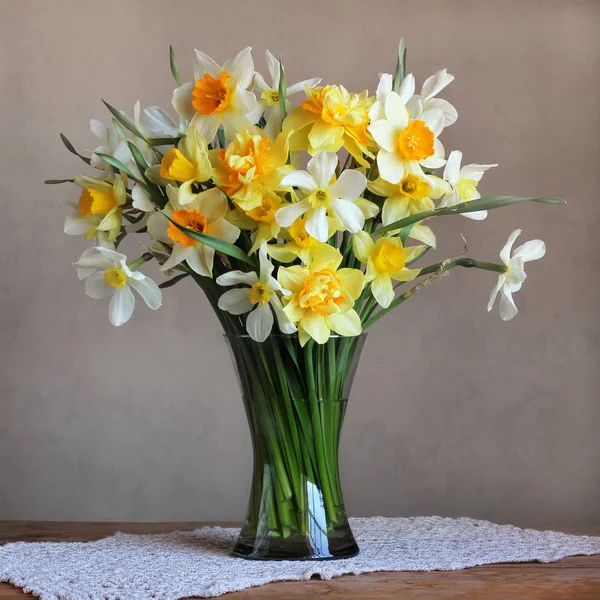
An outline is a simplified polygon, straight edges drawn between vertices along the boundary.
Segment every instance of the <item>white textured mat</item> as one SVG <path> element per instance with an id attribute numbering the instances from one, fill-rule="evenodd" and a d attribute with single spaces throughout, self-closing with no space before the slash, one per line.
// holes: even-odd
<path id="1" fill-rule="evenodd" d="M 556 532 L 528 530 L 465 518 L 451 519 L 436 517 L 396 518 L 351 518 L 351 526 L 362 552 L 357 557 L 345 560 L 314 562 L 274 562 L 250 561 L 229 556 L 229 551 L 239 530 L 207 527 L 193 531 L 151 535 L 118 534 L 95 542 L 22 542 L 8 544 L 0 548 L 0 581 L 7 581 L 45 600 L 174 600 L 184 597 L 214 597 L 226 593 L 281 580 L 305 580 L 316 574 L 325 580 L 339 575 L 383 571 L 410 571 L 453 570 L 499 562 L 555 561 L 568 556 L 600 554 L 600 537 L 576 536 Z"/>

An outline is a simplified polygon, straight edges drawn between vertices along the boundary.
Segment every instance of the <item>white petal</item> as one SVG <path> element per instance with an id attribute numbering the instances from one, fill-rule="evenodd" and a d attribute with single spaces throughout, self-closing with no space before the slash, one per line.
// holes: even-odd
<path id="1" fill-rule="evenodd" d="M 393 78 L 392 74 L 388 73 L 381 73 L 379 81 L 376 92 L 376 96 L 378 99 L 383 98 L 392 91 L 393 82 Z"/>
<path id="2" fill-rule="evenodd" d="M 77 213 L 72 213 L 66 216 L 64 227 L 64 233 L 71 235 L 83 235 L 93 228 L 98 224 L 98 220 L 93 217 L 83 217 Z"/>
<path id="3" fill-rule="evenodd" d="M 392 122 L 393 124 L 403 128 L 408 124 L 409 118 L 407 109 L 404 103 L 397 93 L 391 92 L 387 97 L 385 101 L 385 111 L 386 119 Z"/>
<path id="4" fill-rule="evenodd" d="M 288 205 L 281 208 L 276 212 L 275 217 L 278 224 L 283 227 L 289 227 L 300 217 L 307 211 L 310 205 L 307 199 Z"/>
<path id="5" fill-rule="evenodd" d="M 210 144 L 214 138 L 221 123 L 221 119 L 219 114 L 203 115 L 199 113 L 195 113 L 192 120 L 192 124 L 196 127 L 199 132 L 205 139 Z"/>
<path id="6" fill-rule="evenodd" d="M 109 140 L 108 131 L 106 124 L 93 118 L 90 122 L 90 127 L 93 135 L 97 137 L 101 144 L 107 144 Z"/>
<path id="7" fill-rule="evenodd" d="M 256 273 L 252 271 L 250 272 L 244 272 L 237 270 L 222 274 L 216 279 L 216 283 L 221 286 L 231 286 L 241 284 L 252 285 L 258 281 L 258 277 Z"/>
<path id="8" fill-rule="evenodd" d="M 279 328 L 283 334 L 291 334 L 297 331 L 296 327 L 287 317 L 284 312 L 280 299 L 276 296 L 272 296 L 270 302 L 275 312 Z"/>
<path id="9" fill-rule="evenodd" d="M 131 290 L 127 284 L 125 287 L 116 291 L 111 299 L 109 307 L 109 321 L 115 326 L 120 326 L 127 322 L 131 317 L 134 311 L 135 305 L 135 298 Z"/>
<path id="10" fill-rule="evenodd" d="M 432 132 L 433 132 L 435 136 L 439 136 L 444 128 L 444 114 L 440 110 L 434 109 L 430 110 L 428 106 L 426 111 L 421 115 L 421 119 Z"/>
<path id="11" fill-rule="evenodd" d="M 339 177 L 331 186 L 329 190 L 333 198 L 340 198 L 350 200 L 355 200 L 359 198 L 365 189 L 367 182 L 366 176 L 357 170 L 344 170 Z"/>
<path id="12" fill-rule="evenodd" d="M 265 58 L 268 69 L 271 77 L 272 85 L 272 89 L 278 89 L 279 84 L 280 70 L 280 66 L 279 62 L 271 52 L 268 49 L 265 53 Z"/>
<path id="13" fill-rule="evenodd" d="M 546 248 L 545 244 L 542 240 L 536 239 L 527 242 L 517 248 L 513 254 L 513 259 L 518 258 L 525 262 L 541 259 L 546 253 Z"/>
<path id="14" fill-rule="evenodd" d="M 329 151 L 324 151 L 316 154 L 308 163 L 307 168 L 308 172 L 312 175 L 317 186 L 317 188 L 324 189 L 328 188 L 333 177 L 338 163 L 338 158 L 337 154 Z"/>
<path id="15" fill-rule="evenodd" d="M 415 90 L 415 81 L 414 77 L 410 72 L 403 80 L 398 91 L 398 95 L 403 104 L 407 105 L 407 103 L 414 94 Z"/>
<path id="16" fill-rule="evenodd" d="M 127 258 L 126 256 L 109 248 L 96 246 L 93 253 L 84 252 L 78 261 L 74 264 L 81 267 L 86 267 L 90 268 L 103 269 L 118 267 L 122 262 L 126 262 Z"/>
<path id="17" fill-rule="evenodd" d="M 172 253 L 168 260 L 161 266 L 161 271 L 165 271 L 170 269 L 179 264 L 188 258 L 188 256 L 194 252 L 194 246 L 185 247 L 180 244 L 174 244 Z"/>
<path id="18" fill-rule="evenodd" d="M 96 271 L 85 279 L 84 287 L 86 294 L 92 298 L 97 299 L 105 297 L 109 295 L 113 289 L 104 279 L 104 271 Z"/>
<path id="19" fill-rule="evenodd" d="M 271 332 L 273 324 L 273 314 L 269 303 L 261 306 L 260 305 L 247 316 L 246 327 L 248 333 L 253 340 L 259 342 L 263 342 L 268 337 Z"/>
<path id="20" fill-rule="evenodd" d="M 448 73 L 446 69 L 444 69 L 437 72 L 437 73 L 425 80 L 420 94 L 427 100 L 438 94 L 443 89 L 454 80 L 454 76 Z"/>
<path id="21" fill-rule="evenodd" d="M 443 113 L 444 117 L 444 127 L 448 127 L 455 123 L 458 118 L 458 114 L 456 108 L 446 100 L 438 98 L 434 98 L 427 101 L 426 105 L 427 109 L 438 109 Z"/>
<path id="22" fill-rule="evenodd" d="M 201 244 L 194 247 L 194 251 L 189 254 L 186 259 L 186 263 L 192 270 L 200 275 L 207 277 L 212 277 L 212 270 L 214 262 L 215 249 L 211 247 Z"/>
<path id="23" fill-rule="evenodd" d="M 380 119 L 370 124 L 368 130 L 377 144 L 386 151 L 391 152 L 395 150 L 398 133 L 398 127 L 390 121 L 384 119 Z"/>
<path id="24" fill-rule="evenodd" d="M 244 89 L 250 85 L 254 74 L 254 65 L 251 53 L 251 47 L 247 47 L 242 50 L 234 57 L 223 64 L 223 70 L 230 74 L 232 78 L 234 78 L 239 86 Z"/>
<path id="25" fill-rule="evenodd" d="M 312 175 L 306 171 L 300 170 L 296 170 L 285 176 L 280 182 L 279 187 L 298 187 L 308 192 L 315 190 L 318 186 Z"/>
<path id="26" fill-rule="evenodd" d="M 203 78 L 205 73 L 209 73 L 213 78 L 218 78 L 224 69 L 223 69 L 210 57 L 201 51 L 195 49 L 194 74 L 196 80 Z"/>
<path id="27" fill-rule="evenodd" d="M 180 133 L 182 128 L 167 114 L 160 107 L 152 106 L 144 109 L 142 118 L 143 128 L 149 137 L 173 137 Z"/>
<path id="28" fill-rule="evenodd" d="M 461 212 L 462 216 L 478 221 L 486 219 L 488 215 L 488 211 L 486 210 L 480 210 L 482 211 L 477 211 L 466 213 L 462 213 Z"/>
<path id="29" fill-rule="evenodd" d="M 237 315 L 243 314 L 249 312 L 254 307 L 248 296 L 248 288 L 237 288 L 235 289 L 229 290 L 220 296 L 218 302 L 218 307 L 222 310 L 224 310 L 232 314 Z"/>
<path id="30" fill-rule="evenodd" d="M 76 269 L 78 277 L 81 281 L 88 277 L 98 269 L 96 267 L 86 268 L 82 268 L 80 267 Z M 82 254 L 80 258 L 85 258 L 94 255 L 97 251 L 93 247 L 85 250 Z"/>
<path id="31" fill-rule="evenodd" d="M 321 242 L 326 242 L 328 239 L 328 223 L 326 213 L 326 209 L 323 207 L 318 207 L 313 212 L 306 222 L 305 227 L 307 233 L 316 239 Z M 333 207 L 333 200 L 332 205 Z"/>
<path id="32" fill-rule="evenodd" d="M 331 206 L 336 215 L 341 222 L 344 228 L 352 233 L 357 233 L 363 229 L 365 218 L 359 207 L 349 200 L 344 200 L 333 198 L 331 201 Z M 308 230 L 308 222 L 307 224 L 307 232 Z"/>
<path id="33" fill-rule="evenodd" d="M 522 233 L 522 229 L 518 229 L 513 231 L 509 237 L 505 245 L 502 249 L 500 253 L 500 257 L 502 261 L 505 265 L 509 265 L 512 247 L 514 243 L 518 236 Z"/>
<path id="34" fill-rule="evenodd" d="M 174 90 L 172 101 L 172 104 L 177 113 L 186 119 L 190 120 L 196 113 L 196 112 L 192 104 L 192 94 L 194 87 L 194 82 L 188 82 Z"/>
<path id="35" fill-rule="evenodd" d="M 496 297 L 500 290 L 503 286 L 506 280 L 505 276 L 501 274 L 498 278 L 498 281 L 491 294 L 489 299 L 487 308 L 488 312 L 492 310 Z"/>
<path id="36" fill-rule="evenodd" d="M 434 141 L 434 154 L 426 159 L 419 161 L 422 166 L 429 169 L 436 169 L 441 167 L 446 164 L 444 148 L 440 140 L 436 138 Z"/>
<path id="37" fill-rule="evenodd" d="M 490 169 L 498 166 L 498 164 L 488 164 L 482 165 L 474 164 L 470 164 L 463 167 L 460 172 L 460 177 L 467 179 L 472 179 L 479 182 L 483 176 L 484 172 Z"/>
<path id="38" fill-rule="evenodd" d="M 270 261 L 267 254 L 266 242 L 263 242 L 260 247 L 259 252 L 259 265 L 260 279 L 263 283 L 270 279 L 274 269 L 273 265 Z"/>
<path id="39" fill-rule="evenodd" d="M 155 206 L 147 192 L 138 184 L 135 184 L 133 188 L 131 193 L 133 202 L 132 201 L 132 206 L 137 209 L 146 212 L 150 212 L 155 210 Z"/>
<path id="40" fill-rule="evenodd" d="M 321 78 L 311 78 L 293 84 L 286 88 L 286 96 L 290 96 L 296 93 L 303 91 L 305 87 L 312 88 L 316 87 L 321 82 Z"/>
<path id="41" fill-rule="evenodd" d="M 504 286 L 501 293 L 500 302 L 499 309 L 500 307 L 500 315 L 503 321 L 507 321 L 512 319 L 517 314 L 518 310 L 514 302 L 511 291 Z"/>
<path id="42" fill-rule="evenodd" d="M 399 183 L 403 178 L 405 169 L 404 162 L 401 157 L 397 153 L 384 150 L 380 150 L 377 156 L 377 162 L 381 177 L 388 182 L 395 184 Z"/>
<path id="43" fill-rule="evenodd" d="M 153 310 L 157 310 L 162 304 L 162 292 L 158 285 L 151 279 L 145 276 L 144 278 L 139 280 L 133 279 L 128 282 L 140 295 L 148 307 Z"/>

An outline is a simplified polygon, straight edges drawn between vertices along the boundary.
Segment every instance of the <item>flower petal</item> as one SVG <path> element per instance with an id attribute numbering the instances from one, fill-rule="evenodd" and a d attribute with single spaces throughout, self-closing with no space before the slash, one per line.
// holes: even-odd
<path id="1" fill-rule="evenodd" d="M 405 76 L 402 82 L 398 91 L 398 95 L 402 103 L 406 105 L 409 100 L 411 99 L 415 92 L 415 79 L 411 72 Z"/>
<path id="2" fill-rule="evenodd" d="M 338 164 L 338 156 L 334 152 L 324 151 L 314 155 L 308 163 L 307 168 L 308 172 L 314 179 L 317 188 L 326 189 L 330 186 L 331 181 L 334 177 L 336 168 Z"/>
<path id="3" fill-rule="evenodd" d="M 286 289 L 294 293 L 301 291 L 309 274 L 308 268 L 298 265 L 294 265 L 290 267 L 280 267 L 277 274 L 277 278 L 283 289 Z"/>
<path id="4" fill-rule="evenodd" d="M 389 275 L 377 275 L 371 283 L 371 292 L 378 303 L 384 308 L 389 307 L 395 296 L 391 279 Z"/>
<path id="5" fill-rule="evenodd" d="M 366 263 L 370 255 L 374 248 L 374 243 L 371 237 L 371 235 L 364 231 L 361 231 L 354 235 L 352 240 L 354 253 L 360 262 Z"/>
<path id="6" fill-rule="evenodd" d="M 506 243 L 502 249 L 500 253 L 500 257 L 502 261 L 505 265 L 508 265 L 510 261 L 512 247 L 518 236 L 522 233 L 522 229 L 517 229 L 512 232 L 509 237 Z"/>
<path id="7" fill-rule="evenodd" d="M 389 152 L 394 152 L 396 145 L 398 127 L 388 120 L 380 119 L 370 124 L 368 130 L 371 134 L 374 140 L 380 147 Z"/>
<path id="8" fill-rule="evenodd" d="M 350 309 L 344 313 L 336 313 L 328 315 L 325 319 L 328 326 L 337 334 L 348 337 L 360 335 L 362 328 L 360 317 L 354 309 Z"/>
<path id="9" fill-rule="evenodd" d="M 311 311 L 307 311 L 301 320 L 299 326 L 311 337 L 319 344 L 323 344 L 326 343 L 330 335 L 330 329 L 327 325 L 324 317 Z"/>
<path id="10" fill-rule="evenodd" d="M 350 296 L 354 300 L 358 299 L 364 289 L 365 283 L 365 277 L 361 270 L 349 268 L 342 268 L 337 271 L 336 275 L 340 280 L 344 289 Z"/>
<path id="11" fill-rule="evenodd" d="M 288 318 L 284 311 L 282 306 L 281 301 L 277 296 L 272 296 L 270 302 L 275 312 L 275 313 L 280 331 L 285 334 L 291 334 L 297 331 L 296 327 Z"/>
<path id="12" fill-rule="evenodd" d="M 383 179 L 391 183 L 396 184 L 400 182 L 404 176 L 405 168 L 404 162 L 398 153 L 394 152 L 389 152 L 383 149 L 377 154 L 377 164 L 379 168 L 380 174 Z"/>
<path id="13" fill-rule="evenodd" d="M 421 94 L 427 101 L 434 96 L 435 96 L 450 83 L 454 80 L 454 76 L 448 73 L 446 69 L 444 69 L 439 71 L 432 76 L 426 79 L 422 87 Z"/>
<path id="14" fill-rule="evenodd" d="M 357 170 L 344 170 L 337 180 L 333 183 L 329 189 L 332 197 L 348 200 L 355 200 L 359 198 L 364 191 L 367 183 L 367 180 L 364 174 Z"/>
<path id="15" fill-rule="evenodd" d="M 542 240 L 536 239 L 527 242 L 517 248 L 513 254 L 513 258 L 519 258 L 524 262 L 526 262 L 540 259 L 546 254 L 546 248 L 545 244 Z"/>
<path id="16" fill-rule="evenodd" d="M 505 276 L 501 274 L 498 278 L 497 284 L 492 291 L 489 299 L 487 309 L 489 313 L 492 309 L 496 298 L 500 290 L 503 286 L 506 280 Z"/>
<path id="17" fill-rule="evenodd" d="M 108 296 L 114 288 L 113 288 L 104 280 L 104 271 L 97 271 L 85 278 L 84 288 L 87 295 L 95 299 L 99 299 Z"/>
<path id="18" fill-rule="evenodd" d="M 132 279 L 128 282 L 140 295 L 148 307 L 153 310 L 157 310 L 162 304 L 162 292 L 158 285 L 151 279 L 147 277 L 138 280 Z"/>
<path id="19" fill-rule="evenodd" d="M 302 170 L 296 170 L 286 175 L 281 181 L 279 185 L 280 188 L 289 187 L 299 187 L 307 192 L 311 192 L 319 187 L 313 176 L 309 172 Z"/>
<path id="20" fill-rule="evenodd" d="M 396 92 L 390 92 L 385 101 L 385 111 L 386 119 L 398 127 L 403 128 L 407 126 L 409 119 L 409 115 L 404 102 Z"/>
<path id="21" fill-rule="evenodd" d="M 127 284 L 124 288 L 116 290 L 110 302 L 109 309 L 109 321 L 115 326 L 120 326 L 127 322 L 131 317 L 134 311 L 135 305 L 135 298 L 131 290 Z"/>
<path id="22" fill-rule="evenodd" d="M 502 289 L 500 300 L 500 315 L 502 320 L 506 321 L 510 320 L 516 316 L 518 310 L 512 296 L 512 293 L 505 285 Z"/>
<path id="23" fill-rule="evenodd" d="M 350 201 L 337 198 L 333 198 L 331 201 L 331 207 L 338 218 L 341 221 L 343 228 L 353 233 L 357 233 L 362 230 L 365 222 L 365 217 L 360 208 Z M 308 222 L 307 224 L 307 232 L 308 230 Z M 319 241 L 327 241 L 322 239 Z"/>
<path id="24" fill-rule="evenodd" d="M 194 72 L 195 80 L 203 78 L 205 73 L 209 73 L 213 78 L 218 78 L 224 69 L 223 69 L 210 57 L 203 52 L 195 49 Z"/>
<path id="25" fill-rule="evenodd" d="M 188 120 L 192 119 L 196 113 L 192 103 L 193 98 L 192 94 L 194 87 L 194 82 L 188 82 L 174 90 L 172 101 L 172 104 L 177 113 Z"/>
<path id="26" fill-rule="evenodd" d="M 258 305 L 256 309 L 249 313 L 246 320 L 246 328 L 250 336 L 255 342 L 264 342 L 271 332 L 274 320 L 272 311 L 269 303 L 267 303 L 262 306 Z"/>
<path id="27" fill-rule="evenodd" d="M 283 227 L 288 227 L 290 226 L 307 211 L 310 205 L 307 199 L 287 205 L 277 210 L 275 216 L 277 223 Z"/>
<path id="28" fill-rule="evenodd" d="M 316 239 L 321 242 L 326 242 L 329 236 L 328 231 L 327 210 L 323 207 L 317 207 L 312 213 L 306 222 L 305 227 L 307 233 Z M 333 207 L 333 200 L 332 205 Z"/>
<path id="29" fill-rule="evenodd" d="M 220 296 L 218 302 L 218 307 L 223 310 L 235 315 L 239 315 L 251 311 L 254 305 L 253 305 L 248 296 L 248 288 L 236 288 L 227 291 Z"/>
<path id="30" fill-rule="evenodd" d="M 230 74 L 231 77 L 235 79 L 241 88 L 246 89 L 250 84 L 254 75 L 254 65 L 251 53 L 251 47 L 247 47 L 242 50 L 234 57 L 226 61 L 223 65 L 223 70 Z"/>

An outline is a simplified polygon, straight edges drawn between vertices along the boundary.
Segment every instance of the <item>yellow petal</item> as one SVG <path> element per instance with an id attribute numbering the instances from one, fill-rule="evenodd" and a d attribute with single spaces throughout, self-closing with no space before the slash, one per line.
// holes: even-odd
<path id="1" fill-rule="evenodd" d="M 336 333 L 343 336 L 358 336 L 362 331 L 362 324 L 359 316 L 355 310 L 352 309 L 342 314 L 331 314 L 325 318 L 328 326 Z"/>
<path id="2" fill-rule="evenodd" d="M 326 343 L 330 335 L 330 330 L 324 317 L 311 311 L 307 311 L 299 322 L 299 329 L 302 329 L 319 344 L 323 344 Z"/>
<path id="3" fill-rule="evenodd" d="M 353 300 L 357 299 L 363 291 L 365 283 L 365 277 L 361 270 L 356 269 L 344 268 L 339 270 L 335 273 L 340 280 L 345 290 Z"/>
<path id="4" fill-rule="evenodd" d="M 324 243 L 316 245 L 312 254 L 312 261 L 310 265 L 310 271 L 315 272 L 324 269 L 331 269 L 332 271 L 336 271 L 343 258 L 340 252 L 335 248 Z"/>
<path id="5" fill-rule="evenodd" d="M 374 243 L 370 235 L 366 231 L 361 231 L 353 236 L 353 250 L 355 255 L 361 263 L 366 263 L 370 255 L 374 248 Z"/>
<path id="6" fill-rule="evenodd" d="M 267 165 L 271 168 L 276 168 L 284 165 L 287 163 L 289 152 L 289 137 L 293 134 L 293 130 L 289 130 L 285 132 L 281 132 L 274 141 L 267 156 Z"/>
<path id="7" fill-rule="evenodd" d="M 415 279 L 420 273 L 421 269 L 413 269 L 405 268 L 390 274 L 391 278 L 397 281 L 411 281 Z"/>
<path id="8" fill-rule="evenodd" d="M 299 292 L 303 287 L 305 281 L 309 274 L 308 268 L 297 265 L 289 267 L 281 267 L 278 271 L 277 278 L 282 287 L 294 293 Z"/>
<path id="9" fill-rule="evenodd" d="M 286 243 L 284 244 L 271 244 L 267 246 L 267 253 L 273 258 L 283 263 L 288 263 L 294 261 L 298 257 L 300 248 L 295 243 Z"/>
<path id="10" fill-rule="evenodd" d="M 336 153 L 343 145 L 344 129 L 342 126 L 332 126 L 318 119 L 314 124 L 308 136 L 311 154 L 322 151 L 328 150 Z"/>
<path id="11" fill-rule="evenodd" d="M 389 197 L 394 195 L 398 190 L 398 186 L 390 183 L 386 181 L 381 178 L 379 178 L 374 181 L 368 181 L 367 187 L 370 191 L 379 196 L 384 197 Z"/>
<path id="12" fill-rule="evenodd" d="M 359 208 L 367 220 L 374 217 L 378 214 L 379 210 L 378 205 L 370 201 L 363 198 L 359 198 L 353 202 Z"/>
<path id="13" fill-rule="evenodd" d="M 432 229 L 419 223 L 418 223 L 413 226 L 409 235 L 411 238 L 425 243 L 435 249 L 437 244 L 436 236 Z"/>
<path id="14" fill-rule="evenodd" d="M 389 275 L 381 274 L 376 277 L 371 283 L 371 290 L 374 297 L 379 304 L 384 308 L 389 307 L 395 296 L 391 279 Z"/>
<path id="15" fill-rule="evenodd" d="M 408 197 L 394 196 L 387 199 L 384 203 L 382 211 L 382 221 L 384 225 L 387 225 L 410 216 L 410 200 Z"/>
<path id="16" fill-rule="evenodd" d="M 427 247 L 422 245 L 416 246 L 404 247 L 405 255 L 405 261 L 407 264 L 413 262 L 417 259 L 426 251 Z"/>

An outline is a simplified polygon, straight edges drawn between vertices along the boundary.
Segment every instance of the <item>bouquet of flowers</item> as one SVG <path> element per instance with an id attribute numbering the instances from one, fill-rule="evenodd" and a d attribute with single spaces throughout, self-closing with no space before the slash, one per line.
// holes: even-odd
<path id="1" fill-rule="evenodd" d="M 444 130 L 457 122 L 457 110 L 439 95 L 455 78 L 444 69 L 427 78 L 418 93 L 413 75 L 405 72 L 406 49 L 401 39 L 395 73 L 381 73 L 375 94 L 350 92 L 342 86 L 311 79 L 288 85 L 283 63 L 267 51 L 268 80 L 256 71 L 249 47 L 221 65 L 196 49 L 193 80 L 182 83 L 173 49 L 169 58 L 176 85 L 172 101 L 176 118 L 153 106 L 142 110 L 137 102 L 132 117 L 106 103 L 113 122 L 90 121 L 99 145 L 86 158 L 64 137 L 66 148 L 98 171 L 94 174 L 46 183 L 72 182 L 82 190 L 65 222 L 65 233 L 84 236 L 91 245 L 75 264 L 89 297 L 111 297 L 108 317 L 118 327 L 132 317 L 136 291 L 152 310 L 160 308 L 163 290 L 191 276 L 205 293 L 231 342 L 242 384 L 255 447 L 255 480 L 240 554 L 274 553 L 275 539 L 309 538 L 316 511 L 306 509 L 307 497 L 318 497 L 323 509 L 322 524 L 331 553 L 340 529 L 347 526 L 337 474 L 337 447 L 343 407 L 363 331 L 441 275 L 458 266 L 494 271 L 498 278 L 487 308 L 491 310 L 499 293 L 500 316 L 507 321 L 518 313 L 513 297 L 525 279 L 524 263 L 544 256 L 545 245 L 536 239 L 511 250 L 520 230 L 513 231 L 500 254 L 501 263 L 484 262 L 462 255 L 421 267 L 425 254 L 437 245 L 433 226 L 438 217 L 459 215 L 483 221 L 491 209 L 526 201 L 559 204 L 560 198 L 481 197 L 478 187 L 485 172 L 497 164 L 463 164 L 460 150 L 445 151 L 441 140 Z M 143 254 L 131 261 L 117 249 L 128 234 L 143 235 Z M 149 260 L 156 260 L 167 280 L 158 285 L 138 269 Z"/>

